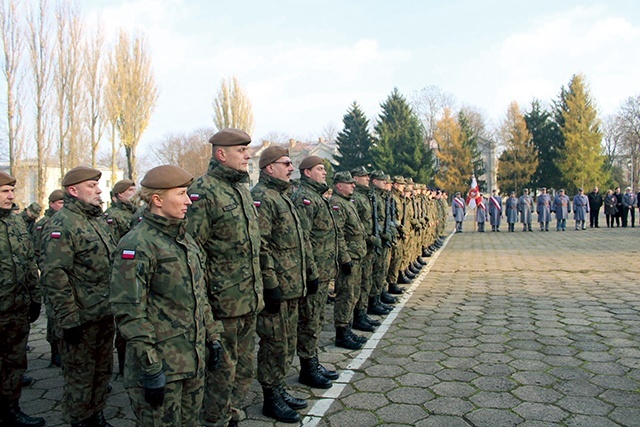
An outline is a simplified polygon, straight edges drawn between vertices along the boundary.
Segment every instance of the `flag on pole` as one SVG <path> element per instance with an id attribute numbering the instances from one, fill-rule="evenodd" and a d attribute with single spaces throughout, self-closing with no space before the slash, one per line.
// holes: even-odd
<path id="1" fill-rule="evenodd" d="M 467 205 L 472 209 L 475 209 L 478 204 L 482 202 L 482 198 L 479 194 L 479 188 L 475 176 L 472 177 L 471 187 L 468 193 L 466 200 Z"/>

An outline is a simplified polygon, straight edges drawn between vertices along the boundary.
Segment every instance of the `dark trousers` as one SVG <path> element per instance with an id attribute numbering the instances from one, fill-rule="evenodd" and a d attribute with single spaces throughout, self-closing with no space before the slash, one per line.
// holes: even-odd
<path id="1" fill-rule="evenodd" d="M 591 209 L 589 213 L 590 215 L 590 227 L 598 227 L 599 213 L 599 209 Z"/>

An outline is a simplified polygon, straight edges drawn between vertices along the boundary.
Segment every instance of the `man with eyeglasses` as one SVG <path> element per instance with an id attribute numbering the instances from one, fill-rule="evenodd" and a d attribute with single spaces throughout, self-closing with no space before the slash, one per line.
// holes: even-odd
<path id="1" fill-rule="evenodd" d="M 265 308 L 259 313 L 257 321 L 257 333 L 260 338 L 258 356 L 258 378 L 263 390 L 263 415 L 281 422 L 295 423 L 301 420 L 297 410 L 307 407 L 306 400 L 293 397 L 285 389 L 285 378 L 296 352 L 297 343 L 298 303 L 301 297 L 315 294 L 318 290 L 319 281 L 309 242 L 305 238 L 300 218 L 294 204 L 288 196 L 293 166 L 287 149 L 281 146 L 270 146 L 263 151 L 259 160 L 260 174 L 259 181 L 251 191 L 258 214 L 258 220 L 261 239 L 260 264 L 264 286 Z"/>

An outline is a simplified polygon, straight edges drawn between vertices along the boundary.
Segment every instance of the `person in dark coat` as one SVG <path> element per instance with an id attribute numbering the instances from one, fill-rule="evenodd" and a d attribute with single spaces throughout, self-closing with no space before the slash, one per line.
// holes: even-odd
<path id="1" fill-rule="evenodd" d="M 622 223 L 623 227 L 628 227 L 628 220 L 630 215 L 631 221 L 631 227 L 635 227 L 635 207 L 637 203 L 636 195 L 632 192 L 630 187 L 626 187 L 625 193 L 622 197 L 623 210 L 622 217 Z"/>
<path id="2" fill-rule="evenodd" d="M 616 227 L 620 227 L 623 211 L 622 194 L 620 188 L 621 187 L 616 187 L 613 193 L 613 194 L 616 198 L 616 211 L 614 216 L 616 225 Z"/>
<path id="3" fill-rule="evenodd" d="M 597 186 L 587 195 L 589 203 L 590 223 L 590 228 L 599 228 L 598 221 L 599 215 L 599 211 L 603 204 L 603 198 L 599 191 Z"/>
<path id="4" fill-rule="evenodd" d="M 614 222 L 614 218 L 617 211 L 617 199 L 612 190 L 608 190 L 604 199 L 604 208 L 606 219 L 607 228 L 613 228 Z"/>

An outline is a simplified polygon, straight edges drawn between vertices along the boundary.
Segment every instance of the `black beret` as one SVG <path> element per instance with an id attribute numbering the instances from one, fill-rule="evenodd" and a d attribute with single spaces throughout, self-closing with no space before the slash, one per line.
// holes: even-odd
<path id="1" fill-rule="evenodd" d="M 93 180 L 97 181 L 101 178 L 101 173 L 99 170 L 91 168 L 84 166 L 78 166 L 68 171 L 65 175 L 62 181 L 62 185 L 66 187 L 72 185 L 80 183 L 86 181 Z"/>
<path id="2" fill-rule="evenodd" d="M 147 188 L 160 190 L 165 189 L 169 189 L 183 187 L 188 187 L 193 182 L 194 178 L 191 174 L 178 166 L 170 165 L 162 165 L 151 169 L 146 174 L 140 183 L 140 185 Z"/>
<path id="3" fill-rule="evenodd" d="M 221 130 L 213 135 L 209 140 L 210 143 L 216 146 L 229 146 L 248 145 L 251 141 L 251 137 L 245 131 L 238 129 L 230 128 L 226 128 Z"/>

